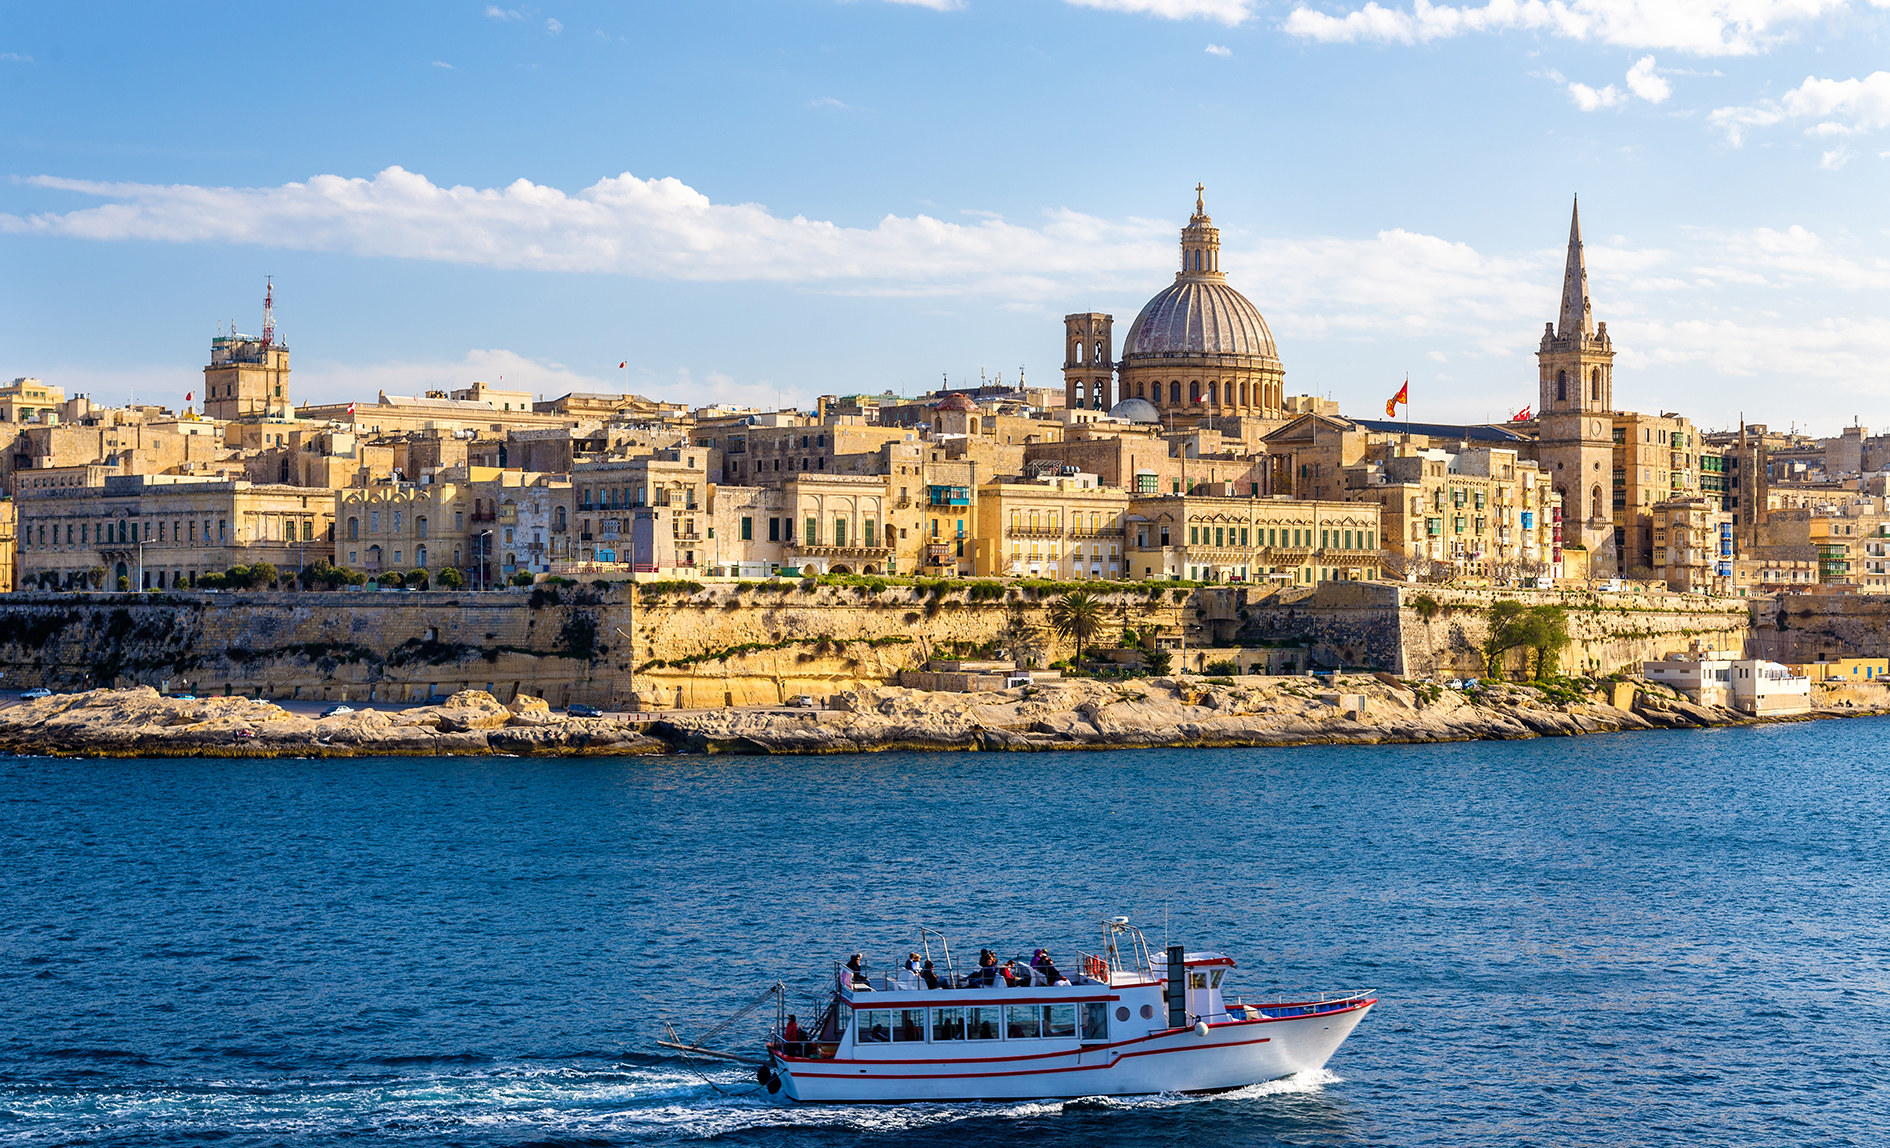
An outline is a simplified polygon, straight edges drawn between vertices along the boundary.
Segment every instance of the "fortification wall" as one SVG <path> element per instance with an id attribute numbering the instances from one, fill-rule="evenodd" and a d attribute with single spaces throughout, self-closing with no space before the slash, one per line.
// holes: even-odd
<path id="1" fill-rule="evenodd" d="M 776 704 L 803 692 L 817 696 L 896 679 L 899 670 L 995 641 L 1017 615 L 1036 629 L 1045 661 L 1069 657 L 1070 645 L 1048 632 L 1044 601 L 1018 588 L 999 598 L 975 597 L 971 582 L 940 592 L 906 586 L 799 588 L 724 584 L 656 595 L 620 587 L 478 593 L 11 594 L 0 599 L 0 665 L 9 686 L 46 685 L 56 689 L 145 684 L 172 692 L 239 693 L 280 699 L 412 701 L 482 688 L 504 699 L 526 692 L 561 706 L 576 701 L 623 707 L 635 696 L 647 705 L 670 706 Z M 1178 626 L 1185 607 L 1165 590 L 1158 601 L 1141 592 L 1103 594 L 1112 635 L 1125 617 L 1134 625 Z"/>
<path id="2" fill-rule="evenodd" d="M 1751 606 L 1756 655 L 1788 664 L 1847 657 L 1890 657 L 1890 595 L 1864 595 L 1786 594 L 1774 599 L 1755 600 Z"/>
<path id="3" fill-rule="evenodd" d="M 802 693 L 818 697 L 890 680 L 936 656 L 959 656 L 989 648 L 1020 620 L 1035 631 L 1044 662 L 1069 657 L 1071 646 L 1051 633 L 1045 614 L 1052 595 L 973 581 L 944 587 L 803 586 L 790 582 L 630 590 L 626 585 L 478 593 L 11 594 L 0 598 L 0 669 L 8 686 L 46 685 L 56 689 L 145 684 L 171 692 L 240 693 L 278 699 L 412 702 L 478 688 L 507 700 L 523 692 L 552 702 L 669 707 L 777 704 Z M 1310 647 L 1316 664 L 1362 666 L 1416 676 L 1481 675 L 1485 612 L 1497 593 L 1338 583 L 1272 594 L 1246 588 L 1109 590 L 1096 586 L 1106 616 L 1096 646 L 1114 646 L 1124 626 L 1184 636 L 1187 646 L 1288 645 Z M 1698 598 L 1502 592 L 1500 597 L 1567 606 L 1573 643 L 1560 660 L 1562 672 L 1612 672 L 1693 644 L 1743 650 L 1751 631 L 1746 604 Z"/>

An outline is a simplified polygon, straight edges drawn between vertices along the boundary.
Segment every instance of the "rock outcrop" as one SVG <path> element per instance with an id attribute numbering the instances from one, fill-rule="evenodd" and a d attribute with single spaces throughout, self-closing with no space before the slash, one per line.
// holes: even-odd
<path id="1" fill-rule="evenodd" d="M 1699 705 L 1649 683 L 1618 683 L 1606 697 L 1496 682 L 1460 689 L 1373 673 L 1320 684 L 1301 677 L 1206 678 L 1187 676 L 1118 682 L 1076 679 L 998 692 L 957 694 L 878 686 L 840 693 L 823 710 L 723 709 L 670 713 L 643 724 L 620 717 L 577 718 L 551 712 L 541 699 L 525 696 L 505 705 L 484 691 L 461 691 L 439 705 L 396 711 L 364 710 L 323 719 L 294 715 L 271 703 L 235 697 L 182 700 L 163 697 L 150 687 L 59 695 L 0 710 L 0 753 L 95 755 L 356 756 L 394 754 L 464 754 L 845 753 L 904 749 L 1029 750 L 1411 743 L 1522 738 L 1741 724 L 1755 720 L 1723 708 Z M 1827 692 L 1813 718 L 1890 712 L 1890 689 L 1851 687 Z"/>

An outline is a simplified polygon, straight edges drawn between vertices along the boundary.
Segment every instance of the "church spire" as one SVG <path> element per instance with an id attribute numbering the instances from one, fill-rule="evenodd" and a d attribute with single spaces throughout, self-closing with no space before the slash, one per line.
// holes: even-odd
<path id="1" fill-rule="evenodd" d="M 1589 299 L 1585 263 L 1579 217 L 1579 201 L 1577 197 L 1573 208 L 1566 260 L 1563 290 L 1558 325 L 1556 333 L 1559 338 L 1566 339 L 1578 336 L 1592 336 L 1595 332 L 1592 310 Z"/>

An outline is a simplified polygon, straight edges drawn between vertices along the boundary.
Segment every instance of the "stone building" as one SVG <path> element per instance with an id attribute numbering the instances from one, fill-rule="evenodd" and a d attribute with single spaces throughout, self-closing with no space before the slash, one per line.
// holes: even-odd
<path id="1" fill-rule="evenodd" d="M 707 566 L 703 530 L 708 524 L 711 488 L 708 479 L 708 451 L 688 446 L 632 458 L 601 459 L 574 465 L 571 476 L 578 533 L 570 560 L 588 567 L 608 568 L 619 565 L 648 573 Z"/>
<path id="2" fill-rule="evenodd" d="M 1271 582 L 1290 584 L 1376 579 L 1382 563 L 1379 508 L 1375 503 L 1302 501 L 1293 499 L 1171 494 L 1132 497 L 1125 525 L 1128 577 L 1136 579 L 1170 579 L 1211 582 Z"/>
<path id="3" fill-rule="evenodd" d="M 1101 485 L 1094 474 L 1053 474 L 1034 481 L 994 481 L 983 485 L 978 492 L 975 523 L 974 572 L 979 576 L 1118 579 L 1124 577 L 1123 527 L 1130 496 L 1120 488 Z"/>
<path id="4" fill-rule="evenodd" d="M 1536 456 L 1561 497 L 1565 547 L 1585 549 L 1590 570 L 1611 574 L 1616 566 L 1616 525 L 1611 504 L 1611 478 L 1615 459 L 1612 343 L 1605 323 L 1596 323 L 1589 293 L 1577 203 L 1572 213 L 1559 315 L 1555 323 L 1547 324 L 1538 348 L 1539 392 L 1535 412 Z"/>
<path id="5" fill-rule="evenodd" d="M 1732 593 L 1734 547 L 1731 517 L 1721 508 L 1718 499 L 1697 495 L 1673 497 L 1653 504 L 1650 509 L 1654 569 L 1670 590 L 1689 593 L 1724 594 Z"/>
<path id="6" fill-rule="evenodd" d="M 1257 307 L 1228 283 L 1220 265 L 1219 233 L 1206 213 L 1199 185 L 1195 212 L 1181 234 L 1181 266 L 1173 283 L 1147 302 L 1122 339 L 1119 359 L 1110 363 L 1112 316 L 1083 312 L 1065 317 L 1065 405 L 1071 409 L 1107 410 L 1126 399 L 1142 399 L 1176 420 L 1279 420 L 1285 416 L 1284 372 L 1271 331 Z M 1115 388 L 1109 388 L 1112 366 Z"/>
<path id="7" fill-rule="evenodd" d="M 1622 575 L 1644 578 L 1659 577 L 1654 506 L 1668 500 L 1701 498 L 1701 437 L 1688 418 L 1670 412 L 1654 415 L 1618 411 L 1613 418 L 1613 453 L 1610 482 L 1614 535 L 1613 547 Z"/>
<path id="8" fill-rule="evenodd" d="M 1549 477 L 1516 446 L 1419 447 L 1403 439 L 1373 444 L 1365 461 L 1346 470 L 1346 498 L 1375 501 L 1380 506 L 1387 576 L 1412 580 L 1437 580 L 1465 576 L 1512 585 L 1520 580 L 1561 577 L 1560 506 Z"/>
<path id="9" fill-rule="evenodd" d="M 16 501 L 19 515 L 18 569 L 22 583 L 117 588 L 166 588 L 193 584 L 199 575 L 266 560 L 288 574 L 333 553 L 334 498 L 327 492 L 303 488 L 158 475 L 108 476 L 101 487 L 31 490 Z"/>
<path id="10" fill-rule="evenodd" d="M 63 388 L 47 385 L 37 378 L 21 377 L 0 388 L 0 422 L 19 423 L 37 422 L 51 423 L 59 421 L 60 409 L 66 402 Z"/>

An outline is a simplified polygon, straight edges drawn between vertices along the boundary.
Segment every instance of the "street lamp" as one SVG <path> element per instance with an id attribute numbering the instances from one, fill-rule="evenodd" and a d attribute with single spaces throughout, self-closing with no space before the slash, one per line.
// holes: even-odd
<path id="1" fill-rule="evenodd" d="M 486 530 L 481 532 L 475 538 L 475 558 L 477 562 L 479 582 L 478 589 L 483 590 L 489 589 L 486 558 L 489 554 L 490 548 L 489 540 L 492 531 Z"/>

